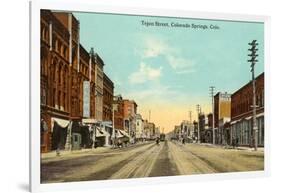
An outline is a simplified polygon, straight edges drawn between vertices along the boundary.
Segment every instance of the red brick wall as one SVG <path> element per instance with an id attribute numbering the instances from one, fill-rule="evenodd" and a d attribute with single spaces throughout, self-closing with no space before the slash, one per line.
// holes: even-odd
<path id="1" fill-rule="evenodd" d="M 253 103 L 253 89 L 252 82 L 249 82 L 249 83 L 245 85 L 234 93 L 231 98 L 231 120 L 236 120 L 248 115 L 252 112 L 252 108 L 251 107 Z M 256 79 L 256 103 L 259 107 L 257 109 L 258 112 L 262 110 L 264 107 L 264 73 L 261 73 Z"/>

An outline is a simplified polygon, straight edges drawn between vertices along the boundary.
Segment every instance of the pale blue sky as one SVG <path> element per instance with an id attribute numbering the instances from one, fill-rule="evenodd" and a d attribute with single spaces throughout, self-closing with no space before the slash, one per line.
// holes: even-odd
<path id="1" fill-rule="evenodd" d="M 264 71 L 263 55 L 264 29 L 263 23 L 236 22 L 207 20 L 187 19 L 155 17 L 135 16 L 104 14 L 82 13 L 74 13 L 75 17 L 80 21 L 80 39 L 83 46 L 88 50 L 92 47 L 103 59 L 105 63 L 105 71 L 115 84 L 115 94 L 121 94 L 126 98 L 134 99 L 139 105 L 139 110 L 145 114 L 152 104 L 161 107 L 161 105 L 166 104 L 183 107 L 187 110 L 194 110 L 197 103 L 202 105 L 205 112 L 210 110 L 209 86 L 214 85 L 217 91 L 226 91 L 231 93 L 238 89 L 250 80 L 251 76 L 250 71 L 250 65 L 247 61 L 249 44 L 247 43 L 255 39 L 259 42 L 259 61 L 256 65 L 256 73 L 257 75 Z M 211 24 L 219 26 L 220 30 L 204 29 L 161 27 L 147 27 L 141 24 L 141 20 L 152 22 L 158 21 L 158 22 L 200 24 L 210 26 Z M 182 115 L 183 119 L 186 115 Z"/>

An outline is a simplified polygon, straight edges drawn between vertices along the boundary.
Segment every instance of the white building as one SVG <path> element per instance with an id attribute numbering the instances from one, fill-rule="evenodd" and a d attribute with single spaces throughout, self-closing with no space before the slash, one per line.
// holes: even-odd
<path id="1" fill-rule="evenodd" d="M 141 139 L 145 137 L 144 134 L 144 122 L 141 115 L 140 114 L 136 114 L 136 137 L 137 141 L 139 139 Z"/>

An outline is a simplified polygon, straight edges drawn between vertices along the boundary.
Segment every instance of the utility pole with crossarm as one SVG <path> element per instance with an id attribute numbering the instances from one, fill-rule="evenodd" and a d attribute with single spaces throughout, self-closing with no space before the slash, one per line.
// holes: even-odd
<path id="1" fill-rule="evenodd" d="M 248 44 L 252 47 L 249 49 L 248 49 L 250 52 L 251 53 L 247 55 L 251 58 L 248 61 L 251 65 L 252 78 L 253 92 L 253 106 L 252 104 L 253 112 L 253 137 L 252 135 L 254 142 L 254 147 L 255 151 L 257 151 L 258 141 L 258 132 L 256 116 L 256 94 L 255 77 L 255 65 L 258 60 L 256 59 L 258 56 L 259 55 L 255 53 L 258 51 L 257 46 L 258 45 L 257 40 L 254 40 Z"/>
<path id="2" fill-rule="evenodd" d="M 214 117 L 214 91 L 215 87 L 213 86 L 211 86 L 209 87 L 210 91 L 210 96 L 212 100 L 212 139 L 214 145 L 215 143 L 215 127 L 214 120 L 215 122 Z"/>

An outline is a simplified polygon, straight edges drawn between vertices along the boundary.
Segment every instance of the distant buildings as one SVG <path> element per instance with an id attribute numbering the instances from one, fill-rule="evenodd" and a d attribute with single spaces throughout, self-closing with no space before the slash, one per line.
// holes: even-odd
<path id="1" fill-rule="evenodd" d="M 181 140 L 184 139 L 191 142 L 194 138 L 196 138 L 195 136 L 197 132 L 197 126 L 193 123 L 187 120 L 183 120 L 180 124 L 175 126 L 174 128 L 173 135 L 172 134 L 173 139 Z"/>
<path id="2" fill-rule="evenodd" d="M 210 116 L 203 114 L 205 113 L 200 113 L 199 118 L 199 122 L 200 138 L 200 142 L 203 143 L 209 143 L 212 138 L 211 139 L 212 135 L 210 131 L 209 133 L 211 126 L 212 128 L 211 121 L 209 124 L 209 118 L 207 117 L 211 117 L 212 120 L 212 114 L 208 115 Z"/>
<path id="3" fill-rule="evenodd" d="M 157 136 L 157 129 L 154 123 L 152 122 L 148 122 L 148 120 L 144 120 L 144 132 L 147 140 L 154 140 Z"/>
<path id="4" fill-rule="evenodd" d="M 136 117 L 136 138 L 137 140 L 141 140 L 145 139 L 144 128 L 144 120 L 143 120 L 141 115 L 139 114 L 137 114 Z"/>
<path id="5" fill-rule="evenodd" d="M 214 118 L 215 144 L 224 145 L 231 145 L 236 144 L 240 146 L 253 146 L 254 142 L 252 122 L 253 122 L 253 112 L 252 108 L 253 100 L 253 89 L 252 82 L 249 82 L 236 91 L 232 94 L 219 92 L 214 96 Z M 257 111 L 256 115 L 257 119 L 258 135 L 258 146 L 264 146 L 264 72 L 256 78 L 256 99 Z M 201 112 L 199 116 L 198 122 L 194 121 L 193 124 L 193 133 L 192 135 L 193 141 L 197 141 L 198 129 L 200 133 L 200 143 L 213 143 L 213 114 L 211 113 L 207 114 L 207 115 Z M 188 129 L 189 125 L 187 121 L 183 121 L 180 125 L 175 126 L 172 137 L 179 140 L 185 136 L 189 136 Z"/>

